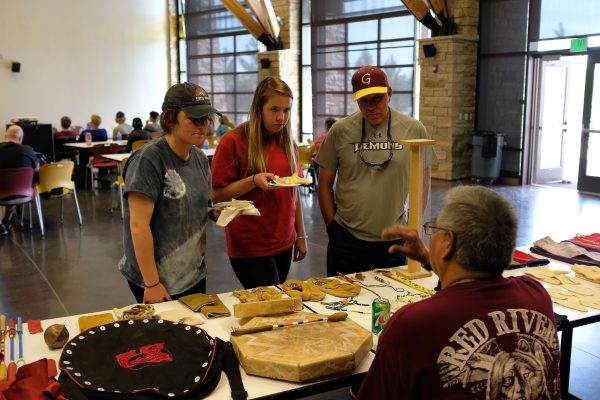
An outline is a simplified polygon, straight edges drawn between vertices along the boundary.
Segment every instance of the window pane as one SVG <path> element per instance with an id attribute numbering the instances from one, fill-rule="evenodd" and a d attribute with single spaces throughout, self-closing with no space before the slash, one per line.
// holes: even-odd
<path id="1" fill-rule="evenodd" d="M 234 92 L 234 80 L 231 75 L 213 75 L 213 91 L 222 93 L 229 92 Z"/>
<path id="2" fill-rule="evenodd" d="M 344 100 L 345 96 L 344 94 L 337 94 L 325 93 L 317 96 L 317 105 L 320 115 L 343 115 L 345 110 Z M 323 112 L 324 110 L 324 114 L 320 114 Z"/>
<path id="3" fill-rule="evenodd" d="M 397 93 L 393 94 L 389 106 L 406 115 L 412 116 L 413 114 L 412 94 Z"/>
<path id="4" fill-rule="evenodd" d="M 319 84 L 319 91 L 323 90 L 329 92 L 336 92 L 345 91 L 345 70 L 328 70 L 326 71 L 319 71 L 317 75 L 317 81 Z"/>
<path id="5" fill-rule="evenodd" d="M 381 40 L 386 40 L 391 39 L 413 37 L 414 35 L 414 22 L 415 18 L 412 16 L 401 16 L 403 17 L 386 18 L 381 20 Z"/>
<path id="6" fill-rule="evenodd" d="M 193 78 L 193 82 L 199 86 L 200 86 L 206 90 L 209 95 L 212 93 L 212 84 L 211 75 L 200 75 Z"/>
<path id="7" fill-rule="evenodd" d="M 258 84 L 258 75 L 255 73 L 247 73 L 243 74 L 239 73 L 235 75 L 236 83 L 236 88 L 237 92 L 251 92 L 253 93 L 256 88 Z"/>
<path id="8" fill-rule="evenodd" d="M 257 52 L 257 40 L 253 37 L 249 34 L 245 35 L 236 35 L 236 51 L 239 52 L 250 52 L 248 51 Z"/>
<path id="9" fill-rule="evenodd" d="M 353 99 L 353 94 L 349 94 L 351 95 L 347 95 L 347 100 L 346 115 L 350 115 L 359 110 L 356 100 L 355 102 Z"/>
<path id="10" fill-rule="evenodd" d="M 223 37 L 213 38 L 212 41 L 212 52 L 216 54 L 229 53 L 234 53 L 234 36 L 221 36 Z"/>
<path id="11" fill-rule="evenodd" d="M 312 49 L 311 42 L 311 30 L 310 26 L 302 26 L 302 52 L 301 56 L 302 60 L 301 62 L 304 66 L 311 63 L 311 47 Z"/>
<path id="12" fill-rule="evenodd" d="M 376 41 L 378 38 L 378 20 L 371 20 L 369 21 L 365 21 L 350 23 L 348 25 L 348 43 L 359 42 Z"/>
<path id="13" fill-rule="evenodd" d="M 413 65 L 414 61 L 414 47 L 411 42 L 392 42 L 386 43 L 386 48 L 382 48 L 380 52 L 380 65 L 384 66 L 387 65 Z"/>
<path id="14" fill-rule="evenodd" d="M 313 130 L 312 119 L 313 121 L 312 106 L 313 108 L 312 99 L 312 82 L 311 67 L 302 67 L 302 108 L 301 112 L 302 124 L 301 132 L 312 132 Z"/>
<path id="15" fill-rule="evenodd" d="M 190 56 L 210 54 L 211 51 L 210 46 L 210 39 L 199 39 L 197 40 L 191 40 L 187 42 L 187 50 Z"/>
<path id="16" fill-rule="evenodd" d="M 377 44 L 366 44 L 364 45 L 358 45 L 348 46 L 348 66 L 353 67 L 357 67 L 359 68 L 366 65 L 378 65 L 377 54 Z"/>
<path id="17" fill-rule="evenodd" d="M 213 60 L 213 72 L 216 73 L 230 72 L 234 72 L 234 56 L 226 56 L 224 57 L 215 57 L 211 60 Z"/>
<path id="18" fill-rule="evenodd" d="M 189 59 L 189 65 L 188 69 L 190 74 L 203 73 L 211 73 L 211 68 L 210 64 L 212 58 L 208 57 Z"/>
<path id="19" fill-rule="evenodd" d="M 257 56 L 253 54 L 254 55 L 238 55 L 236 58 L 237 72 L 250 72 L 258 70 L 257 60 Z"/>
<path id="20" fill-rule="evenodd" d="M 600 26 L 597 18 L 600 13 L 600 3 L 596 0 L 541 0 L 541 6 L 540 29 L 540 39 L 566 37 L 578 35 L 587 35 L 600 33 Z"/>
<path id="21" fill-rule="evenodd" d="M 345 24 L 338 24 L 336 25 L 329 25 L 317 28 L 317 36 L 319 45 L 328 44 L 336 44 L 345 42 Z"/>
<path id="22" fill-rule="evenodd" d="M 404 67 L 402 68 L 385 68 L 385 71 L 388 77 L 388 81 L 393 91 L 413 91 L 413 67 Z"/>
<path id="23" fill-rule="evenodd" d="M 235 109 L 235 95 L 231 94 L 214 94 L 211 98 L 213 106 L 218 110 L 225 113 L 229 112 L 233 112 Z"/>
<path id="24" fill-rule="evenodd" d="M 321 48 L 317 56 L 317 64 L 322 68 L 342 68 L 346 66 L 346 53 L 344 47 L 328 47 L 326 48 Z"/>

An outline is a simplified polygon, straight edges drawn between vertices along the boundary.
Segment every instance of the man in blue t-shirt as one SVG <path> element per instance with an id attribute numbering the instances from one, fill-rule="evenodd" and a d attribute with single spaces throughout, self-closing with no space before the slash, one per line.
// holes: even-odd
<path id="1" fill-rule="evenodd" d="M 39 162 L 34 150 L 29 146 L 22 144 L 24 134 L 22 128 L 17 125 L 12 125 L 7 130 L 5 136 L 5 142 L 0 143 L 0 169 L 17 168 L 23 168 L 30 167 L 37 171 L 39 170 Z M 0 225 L 0 236 L 8 235 L 10 228 L 10 219 L 14 213 L 16 206 L 7 206 L 0 209 L 0 215 L 2 218 Z"/>

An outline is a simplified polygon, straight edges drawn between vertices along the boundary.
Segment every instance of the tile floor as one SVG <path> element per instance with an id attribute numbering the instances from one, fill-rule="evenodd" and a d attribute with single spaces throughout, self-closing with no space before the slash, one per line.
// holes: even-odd
<path id="1" fill-rule="evenodd" d="M 125 281 L 116 269 L 116 264 L 122 253 L 122 225 L 119 212 L 110 213 L 111 202 L 109 189 L 82 190 L 78 193 L 85 224 L 79 228 L 72 199 L 66 199 L 64 223 L 60 224 L 60 203 L 58 199 L 42 200 L 47 236 L 42 240 L 36 223 L 32 232 L 14 228 L 9 236 L 0 238 L 0 313 L 31 319 L 43 319 L 104 310 L 133 303 L 134 299 Z M 558 241 L 579 232 L 600 232 L 600 198 L 578 194 L 575 190 L 534 186 L 518 187 L 495 185 L 491 187 L 511 200 L 520 220 L 518 246 L 524 246 L 547 234 Z M 597 372 L 600 368 L 600 324 L 575 329 L 570 392 L 584 399 L 597 399 L 600 388 Z M 317 202 L 316 194 L 302 192 L 306 228 L 309 239 L 309 253 L 304 261 L 292 265 L 289 278 L 302 279 L 324 275 L 327 238 Z M 225 253 L 224 230 L 211 224 L 208 233 L 207 265 L 209 273 L 207 287 L 209 294 L 230 291 L 239 287 Z M 435 215 L 441 206 L 444 194 L 449 187 L 458 183 L 434 181 L 432 185 L 432 196 L 430 215 Z M 341 389 L 311 397 L 313 399 L 348 399 L 348 389 Z M 386 199 L 382 199 L 378 206 L 385 207 Z"/>

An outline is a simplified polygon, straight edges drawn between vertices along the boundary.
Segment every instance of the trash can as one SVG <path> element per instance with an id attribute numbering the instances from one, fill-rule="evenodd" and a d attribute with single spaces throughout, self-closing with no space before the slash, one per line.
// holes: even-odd
<path id="1" fill-rule="evenodd" d="M 471 174 L 473 180 L 486 180 L 491 183 L 499 177 L 502 158 L 502 148 L 505 143 L 505 135 L 501 133 L 485 131 L 487 132 L 475 132 L 472 138 L 472 147 L 473 151 L 472 155 Z"/>

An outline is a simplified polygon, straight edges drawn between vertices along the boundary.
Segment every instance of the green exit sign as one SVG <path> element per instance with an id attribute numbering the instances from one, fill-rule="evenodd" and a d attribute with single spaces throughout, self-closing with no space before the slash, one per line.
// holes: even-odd
<path id="1" fill-rule="evenodd" d="M 573 52 L 577 52 L 586 51 L 587 49 L 587 38 L 577 38 L 571 40 L 571 46 L 570 51 Z"/>

